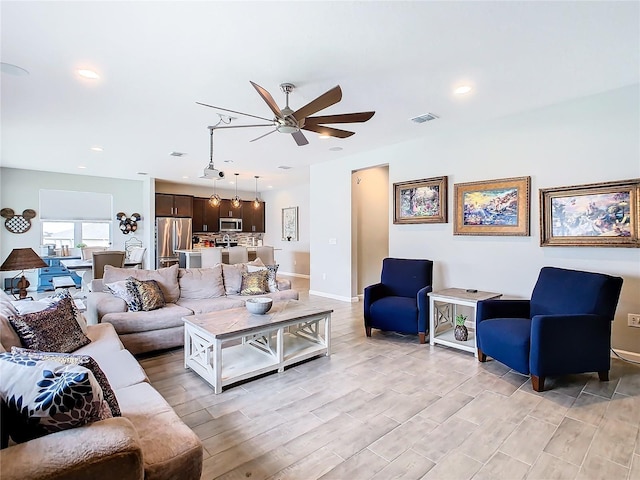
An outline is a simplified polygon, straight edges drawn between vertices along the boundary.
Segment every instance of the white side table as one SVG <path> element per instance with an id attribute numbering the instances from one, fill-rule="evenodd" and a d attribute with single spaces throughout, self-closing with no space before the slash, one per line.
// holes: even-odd
<path id="1" fill-rule="evenodd" d="M 430 300 L 429 332 L 430 345 L 440 344 L 470 352 L 477 356 L 477 351 L 475 329 L 476 308 L 477 302 L 481 300 L 496 299 L 502 297 L 500 293 L 482 291 L 472 292 L 458 288 L 450 288 L 428 293 Z M 457 306 L 464 306 L 472 308 L 472 313 L 465 323 L 469 334 L 466 342 L 459 341 L 454 338 L 455 318 L 457 314 Z"/>

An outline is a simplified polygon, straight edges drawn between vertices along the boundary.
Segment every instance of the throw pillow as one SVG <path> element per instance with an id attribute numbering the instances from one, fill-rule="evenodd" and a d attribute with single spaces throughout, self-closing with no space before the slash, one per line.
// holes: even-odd
<path id="1" fill-rule="evenodd" d="M 15 302 L 14 307 L 18 314 L 21 315 L 38 312 L 46 309 L 58 302 L 63 298 L 70 298 L 73 304 L 74 317 L 85 335 L 87 332 L 87 325 L 83 314 L 79 310 L 73 298 L 68 289 L 62 289 L 61 291 L 50 296 L 36 301 L 28 301 L 24 300 Z"/>
<path id="2" fill-rule="evenodd" d="M 140 281 L 132 277 L 127 279 L 127 288 L 135 297 L 140 306 L 140 311 L 151 311 L 165 306 L 166 304 L 163 293 L 157 281 L 153 280 Z"/>
<path id="3" fill-rule="evenodd" d="M 6 414 L 2 419 L 8 433 L 15 442 L 24 442 L 54 432 L 77 427 L 110 417 L 112 413 L 103 398 L 102 390 L 91 371 L 79 365 L 62 365 L 53 361 L 35 360 L 23 354 L 3 353 L 0 356 L 0 376 L 3 380 L 0 384 L 0 397 L 5 403 Z"/>
<path id="4" fill-rule="evenodd" d="M 275 264 L 276 265 L 267 265 L 266 268 L 268 272 L 267 280 L 268 288 L 269 292 L 275 292 L 279 291 L 276 276 L 279 265 Z"/>
<path id="5" fill-rule="evenodd" d="M 245 264 L 236 264 L 232 265 L 222 264 L 223 277 L 225 289 L 225 294 L 230 295 L 239 294 L 241 289 L 242 281 L 242 274 L 248 271 Z"/>
<path id="6" fill-rule="evenodd" d="M 225 295 L 224 283 L 222 273 L 222 266 L 219 264 L 213 267 L 201 268 L 180 269 L 179 273 L 180 299 L 205 299 L 221 297 Z"/>
<path id="7" fill-rule="evenodd" d="M 268 272 L 266 269 L 253 272 L 245 272 L 242 276 L 242 281 L 240 295 L 258 295 L 268 293 L 268 289 L 267 280 Z"/>
<path id="8" fill-rule="evenodd" d="M 89 338 L 83 333 L 75 318 L 73 301 L 69 298 L 63 298 L 44 310 L 34 313 L 9 317 L 9 321 L 20 338 L 22 346 L 36 350 L 69 353 L 91 342 Z"/>
<path id="9" fill-rule="evenodd" d="M 113 417 L 122 416 L 117 399 L 113 390 L 110 385 L 106 376 L 96 361 L 90 355 L 77 355 L 53 352 L 43 352 L 17 347 L 13 347 L 11 353 L 24 355 L 34 360 L 49 360 L 57 362 L 64 365 L 78 365 L 86 368 L 92 372 L 102 390 L 104 399 L 107 403 Z"/>
<path id="10" fill-rule="evenodd" d="M 118 281 L 127 280 L 130 276 L 140 281 L 155 280 L 159 284 L 166 302 L 169 303 L 174 303 L 180 298 L 180 293 L 178 279 L 179 266 L 176 264 L 169 267 L 154 270 L 134 269 L 106 266 L 104 271 L 103 284 L 108 284 Z"/>
<path id="11" fill-rule="evenodd" d="M 110 293 L 126 302 L 129 311 L 140 311 L 140 306 L 137 300 L 137 295 L 133 294 L 127 287 L 127 280 L 122 280 L 107 284 L 104 285 Z"/>

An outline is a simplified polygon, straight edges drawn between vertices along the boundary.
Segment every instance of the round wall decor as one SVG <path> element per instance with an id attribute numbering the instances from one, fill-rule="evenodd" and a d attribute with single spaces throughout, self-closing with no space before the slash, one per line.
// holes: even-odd
<path id="1" fill-rule="evenodd" d="M 27 232 L 31 227 L 31 219 L 36 217 L 36 212 L 32 209 L 25 209 L 21 215 L 16 215 L 13 209 L 9 208 L 4 208 L 0 210 L 0 216 L 6 219 L 5 222 L 5 227 L 10 233 L 21 234 Z"/>

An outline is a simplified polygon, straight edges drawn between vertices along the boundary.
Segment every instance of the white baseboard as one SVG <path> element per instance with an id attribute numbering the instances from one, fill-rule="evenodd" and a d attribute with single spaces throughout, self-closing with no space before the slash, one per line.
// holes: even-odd
<path id="1" fill-rule="evenodd" d="M 324 292 L 310 290 L 308 295 L 313 295 L 328 298 L 351 303 L 355 303 L 359 302 L 358 297 L 345 297 Z"/>
<path id="2" fill-rule="evenodd" d="M 296 277 L 308 279 L 310 279 L 310 275 L 296 273 L 286 272 L 280 272 L 279 270 L 278 275 L 279 275 Z"/>
<path id="3" fill-rule="evenodd" d="M 637 362 L 640 362 L 640 353 L 631 352 L 618 349 L 613 349 L 613 351 L 625 359 Z M 611 357 L 616 358 L 617 358 L 615 354 L 611 351 Z"/>

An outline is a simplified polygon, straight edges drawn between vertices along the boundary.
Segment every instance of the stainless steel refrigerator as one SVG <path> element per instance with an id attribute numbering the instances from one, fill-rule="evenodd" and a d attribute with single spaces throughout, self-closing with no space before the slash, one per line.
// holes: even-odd
<path id="1" fill-rule="evenodd" d="M 156 268 L 167 267 L 174 264 L 179 263 L 179 254 L 176 250 L 192 248 L 192 220 L 188 218 L 157 217 L 156 220 L 156 228 L 155 232 L 156 238 Z"/>

